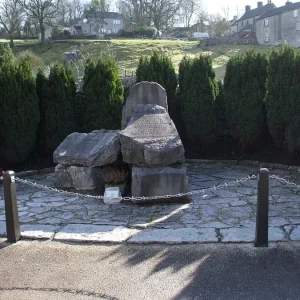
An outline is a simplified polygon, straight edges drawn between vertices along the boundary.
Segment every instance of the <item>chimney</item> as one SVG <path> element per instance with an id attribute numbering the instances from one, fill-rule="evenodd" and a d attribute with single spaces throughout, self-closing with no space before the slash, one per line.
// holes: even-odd
<path id="1" fill-rule="evenodd" d="M 235 16 L 237 15 L 233 16 L 233 21 L 236 21 L 237 20 L 237 16 Z"/>
<path id="2" fill-rule="evenodd" d="M 251 6 L 250 5 L 246 5 L 245 8 L 246 13 L 247 12 L 251 10 Z"/>
<path id="3" fill-rule="evenodd" d="M 263 2 L 257 2 L 257 8 L 259 8 L 263 6 Z"/>
<path id="4" fill-rule="evenodd" d="M 293 2 L 288 1 L 284 4 L 287 5 L 293 4 L 291 3 Z"/>

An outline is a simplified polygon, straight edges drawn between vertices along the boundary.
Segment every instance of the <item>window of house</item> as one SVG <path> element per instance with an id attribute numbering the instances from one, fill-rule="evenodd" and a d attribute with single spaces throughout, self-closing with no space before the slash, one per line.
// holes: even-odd
<path id="1" fill-rule="evenodd" d="M 108 29 L 107 32 L 109 34 L 111 34 L 111 29 Z"/>
<path id="2" fill-rule="evenodd" d="M 265 42 L 269 42 L 270 40 L 270 38 L 269 33 L 265 33 Z"/>
<path id="3" fill-rule="evenodd" d="M 244 21 L 242 19 L 242 26 L 244 26 Z"/>
<path id="4" fill-rule="evenodd" d="M 269 26 L 269 18 L 265 18 L 267 19 L 264 19 L 264 26 Z"/>
<path id="5" fill-rule="evenodd" d="M 113 24 L 118 24 L 116 25 L 121 24 L 121 21 L 119 20 L 113 20 Z"/>
<path id="6" fill-rule="evenodd" d="M 87 30 L 84 30 L 84 35 L 87 35 Z"/>
<path id="7" fill-rule="evenodd" d="M 298 10 L 294 10 L 294 17 L 297 17 L 298 15 Z"/>
<path id="8" fill-rule="evenodd" d="M 247 20 L 247 25 L 249 25 L 249 20 Z"/>
<path id="9" fill-rule="evenodd" d="M 117 33 L 117 29 L 113 29 L 113 33 L 117 34 L 115 33 Z"/>
<path id="10" fill-rule="evenodd" d="M 300 44 L 300 38 L 298 36 L 297 40 L 297 44 Z"/>
<path id="11" fill-rule="evenodd" d="M 299 31 L 300 31 L 300 23 L 297 23 L 296 26 L 296 30 Z"/>
<path id="12" fill-rule="evenodd" d="M 104 33 L 106 32 L 106 29 L 105 28 L 101 28 L 101 32 Z"/>

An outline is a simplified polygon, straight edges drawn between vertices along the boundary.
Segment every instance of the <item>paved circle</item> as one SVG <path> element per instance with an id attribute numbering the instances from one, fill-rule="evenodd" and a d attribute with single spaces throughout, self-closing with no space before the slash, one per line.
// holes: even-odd
<path id="1" fill-rule="evenodd" d="M 257 197 L 257 179 L 251 179 L 226 188 L 222 188 L 206 192 L 205 189 L 238 180 L 257 173 L 259 167 L 250 167 L 217 163 L 211 163 L 201 164 L 191 163 L 186 165 L 188 169 L 190 190 L 204 190 L 204 192 L 193 196 L 191 204 L 173 204 L 138 206 L 127 202 L 119 204 L 107 205 L 99 200 L 81 197 L 69 196 L 18 184 L 17 189 L 17 195 L 22 237 L 78 241 L 111 242 L 146 243 L 153 243 L 222 242 L 253 242 L 255 235 L 256 205 Z M 269 241 L 281 241 L 300 240 L 300 196 L 299 189 L 271 178 L 270 183 L 269 223 Z M 272 169 L 269 174 L 274 174 L 293 182 L 300 184 L 300 173 L 290 170 Z M 53 173 L 44 175 L 34 175 L 29 180 L 48 186 L 54 187 Z M 3 193 L 3 187 L 0 187 L 0 235 L 5 236 L 5 215 Z"/>

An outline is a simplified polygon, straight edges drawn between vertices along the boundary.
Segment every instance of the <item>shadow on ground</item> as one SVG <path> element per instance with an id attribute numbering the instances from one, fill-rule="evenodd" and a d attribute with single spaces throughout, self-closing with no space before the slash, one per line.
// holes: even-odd
<path id="1" fill-rule="evenodd" d="M 149 272 L 147 278 L 141 278 L 141 280 L 146 280 L 158 273 L 163 272 L 168 269 L 174 274 L 189 268 L 193 270 L 189 277 L 189 281 L 182 282 L 183 288 L 173 299 L 179 300 L 184 299 L 299 299 L 300 289 L 300 256 L 299 252 L 300 248 L 300 244 L 294 243 L 287 244 L 274 244 L 269 248 L 254 248 L 253 245 L 227 245 L 223 246 L 203 245 L 163 246 L 159 245 L 155 245 L 151 247 L 122 245 L 118 247 L 102 260 L 111 259 L 118 261 L 123 260 L 126 267 L 130 268 L 134 268 L 138 265 L 145 264 L 149 261 L 155 262 Z"/>

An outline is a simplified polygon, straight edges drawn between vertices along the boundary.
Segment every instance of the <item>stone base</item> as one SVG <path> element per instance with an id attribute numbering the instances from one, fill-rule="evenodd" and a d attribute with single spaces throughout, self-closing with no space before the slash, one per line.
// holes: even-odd
<path id="1" fill-rule="evenodd" d="M 68 166 L 64 166 L 60 164 L 55 167 L 55 186 L 58 188 L 73 188 L 77 190 L 93 190 L 97 189 L 104 190 L 104 168 L 98 167 L 92 168 L 86 167 Z"/>
<path id="2" fill-rule="evenodd" d="M 188 192 L 188 180 L 186 168 L 181 166 L 176 167 L 156 168 L 152 168 L 132 167 L 132 182 L 131 191 L 133 197 L 142 197 L 157 196 L 174 195 Z M 163 198 L 158 199 L 148 200 L 141 200 L 133 201 L 136 203 L 144 204 L 166 202 L 172 203 L 176 202 L 185 203 L 190 202 L 188 197 L 185 196 L 181 197 Z"/>

